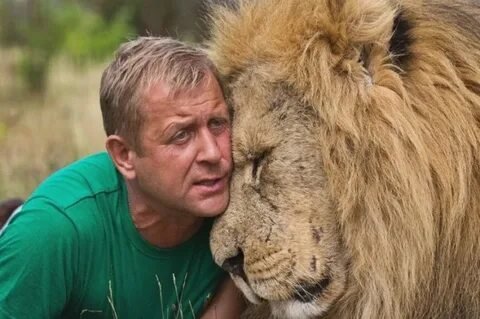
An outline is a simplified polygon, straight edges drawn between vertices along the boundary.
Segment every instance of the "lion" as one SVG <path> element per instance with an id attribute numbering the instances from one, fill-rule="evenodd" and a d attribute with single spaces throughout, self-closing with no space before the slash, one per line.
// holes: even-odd
<path id="1" fill-rule="evenodd" d="M 265 318 L 480 318 L 480 2 L 465 1 L 321 0 L 245 0 L 213 6 L 211 35 L 206 44 L 223 83 L 226 98 L 232 108 L 232 135 L 234 167 L 229 208 L 215 223 L 211 235 L 211 248 L 214 260 L 228 272 L 250 302 L 259 306 L 248 311 L 252 317 Z M 271 314 L 253 313 L 266 307 Z"/>

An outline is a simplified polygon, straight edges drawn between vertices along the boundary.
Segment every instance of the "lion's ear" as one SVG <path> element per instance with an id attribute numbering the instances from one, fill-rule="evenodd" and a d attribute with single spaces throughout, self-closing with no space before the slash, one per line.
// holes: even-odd
<path id="1" fill-rule="evenodd" d="M 412 37 L 410 31 L 412 26 L 410 22 L 405 18 L 405 13 L 399 10 L 394 20 L 392 36 L 391 35 L 389 49 L 392 59 L 393 64 L 403 69 L 407 63 L 410 56 L 410 46 L 412 42 Z"/>
<path id="2" fill-rule="evenodd" d="M 407 18 L 405 13 L 401 9 L 397 9 L 394 16 L 391 17 L 393 20 L 388 27 L 389 32 L 386 39 L 386 47 L 389 51 L 387 53 L 390 57 L 392 65 L 396 66 L 395 70 L 403 72 L 405 69 L 411 56 L 411 52 L 410 48 L 413 41 L 411 31 L 412 27 L 411 23 Z M 381 56 L 375 48 L 375 37 L 359 43 L 358 44 L 355 49 L 356 54 L 354 54 L 358 59 L 358 63 L 363 67 L 369 77 L 369 72 L 376 69 L 370 67 L 370 63 L 379 59 L 376 57 Z"/>
<path id="3" fill-rule="evenodd" d="M 363 21 L 359 19 L 356 24 L 347 25 L 347 37 L 343 42 L 341 36 L 334 42 L 330 42 L 332 52 L 338 56 L 343 53 L 341 63 L 337 63 L 337 70 L 351 74 L 362 74 L 366 76 L 368 82 L 371 82 L 382 65 L 386 62 L 396 67 L 392 69 L 398 72 L 404 72 L 407 66 L 411 56 L 411 47 L 413 40 L 411 32 L 412 26 L 405 12 L 400 8 L 394 8 L 390 7 L 390 13 L 386 10 L 382 11 L 374 7 L 369 11 L 365 11 L 371 15 L 364 15 L 377 23 L 366 23 L 367 18 Z M 378 24 L 382 28 L 375 28 Z M 354 70 L 362 70 L 358 73 Z"/>

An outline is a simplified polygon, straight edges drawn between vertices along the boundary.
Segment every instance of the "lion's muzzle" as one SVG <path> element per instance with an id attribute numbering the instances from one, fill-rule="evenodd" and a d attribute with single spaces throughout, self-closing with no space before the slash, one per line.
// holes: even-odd
<path id="1" fill-rule="evenodd" d="M 244 270 L 244 256 L 243 252 L 239 249 L 239 253 L 235 256 L 228 258 L 222 263 L 221 268 L 222 268 L 229 273 L 240 277 L 246 282 L 248 283 L 247 277 Z"/>

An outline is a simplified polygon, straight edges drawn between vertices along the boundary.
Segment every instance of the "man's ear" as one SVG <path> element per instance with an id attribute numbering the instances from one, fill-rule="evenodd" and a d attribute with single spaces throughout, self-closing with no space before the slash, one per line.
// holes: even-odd
<path id="1" fill-rule="evenodd" d="M 107 137 L 106 144 L 106 148 L 115 165 L 122 175 L 127 179 L 134 179 L 136 175 L 135 171 L 134 160 L 137 154 L 131 148 L 125 139 L 117 135 L 111 135 Z"/>

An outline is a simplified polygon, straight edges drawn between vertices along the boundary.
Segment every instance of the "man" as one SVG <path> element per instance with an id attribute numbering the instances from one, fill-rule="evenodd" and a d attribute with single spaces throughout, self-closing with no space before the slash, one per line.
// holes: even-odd
<path id="1" fill-rule="evenodd" d="M 101 80 L 100 101 L 107 138 L 106 145 L 107 152 L 87 157 L 57 172 L 40 185 L 6 227 L 0 239 L 0 318 L 219 318 L 237 318 L 242 306 L 242 299 L 228 279 L 217 289 L 225 274 L 213 263 L 208 245 L 208 236 L 213 217 L 223 213 L 228 203 L 231 166 L 230 123 L 229 113 L 211 63 L 202 52 L 172 39 L 149 37 L 141 37 L 120 47 L 113 62 L 105 70 Z"/>

